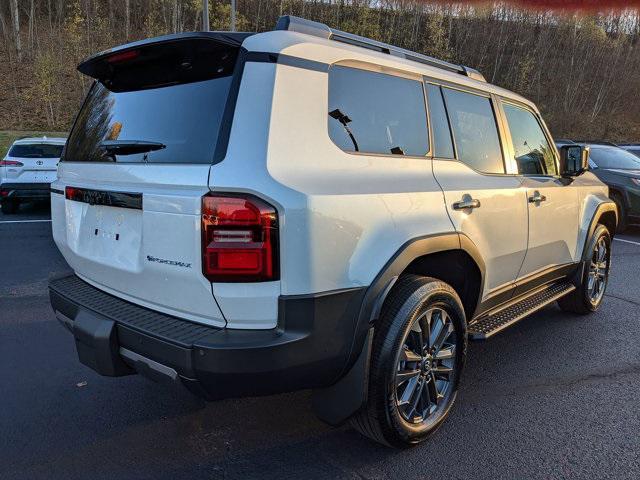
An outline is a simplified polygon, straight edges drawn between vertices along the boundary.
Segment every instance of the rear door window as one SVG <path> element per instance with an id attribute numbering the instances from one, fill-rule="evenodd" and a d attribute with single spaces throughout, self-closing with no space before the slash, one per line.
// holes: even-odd
<path id="1" fill-rule="evenodd" d="M 503 102 L 503 107 L 511 135 L 518 172 L 525 175 L 558 175 L 554 153 L 537 119 L 531 111 Z"/>
<path id="2" fill-rule="evenodd" d="M 470 93 L 443 87 L 443 91 L 459 160 L 478 171 L 486 173 L 505 173 L 502 151 L 494 112 L 490 98 Z"/>
<path id="3" fill-rule="evenodd" d="M 343 66 L 333 66 L 329 71 L 329 98 L 328 121 L 329 136 L 336 145 L 344 151 L 377 154 L 424 156 L 429 150 L 427 119 L 423 86 L 421 81 Z"/>
<path id="4" fill-rule="evenodd" d="M 27 158 L 58 158 L 61 156 L 63 145 L 47 144 L 14 144 L 8 154 L 10 157 Z"/>

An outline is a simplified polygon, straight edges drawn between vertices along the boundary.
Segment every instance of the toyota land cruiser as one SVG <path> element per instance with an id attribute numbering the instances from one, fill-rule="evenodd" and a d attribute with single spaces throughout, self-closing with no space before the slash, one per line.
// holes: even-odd
<path id="1" fill-rule="evenodd" d="M 335 425 L 349 420 L 360 432 L 384 444 L 401 447 L 421 442 L 443 422 L 455 401 L 469 339 L 486 339 L 556 300 L 564 311 L 586 314 L 599 309 L 607 285 L 611 245 L 618 218 L 605 186 L 587 170 L 588 149 L 574 144 L 557 149 L 534 103 L 489 83 L 477 71 L 293 17 L 281 17 L 274 31 L 256 34 L 220 32 L 184 33 L 135 42 L 96 55 L 79 64 L 79 71 L 95 79 L 68 138 L 57 178 L 51 189 L 54 240 L 75 274 L 50 281 L 50 298 L 57 317 L 74 335 L 79 360 L 104 376 L 138 374 L 178 382 L 208 399 L 271 394 L 313 388 L 313 406 L 320 418 Z"/>

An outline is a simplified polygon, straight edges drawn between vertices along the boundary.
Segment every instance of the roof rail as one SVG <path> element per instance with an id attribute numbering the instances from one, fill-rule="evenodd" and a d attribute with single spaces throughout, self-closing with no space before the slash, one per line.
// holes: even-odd
<path id="1" fill-rule="evenodd" d="M 294 16 L 286 15 L 279 18 L 276 25 L 275 30 L 281 30 L 298 32 L 365 48 L 398 57 L 403 58 L 427 65 L 463 75 L 479 81 L 486 82 L 486 80 L 480 72 L 473 68 L 452 63 L 414 52 L 388 44 L 364 37 L 330 28 L 325 24 Z"/>

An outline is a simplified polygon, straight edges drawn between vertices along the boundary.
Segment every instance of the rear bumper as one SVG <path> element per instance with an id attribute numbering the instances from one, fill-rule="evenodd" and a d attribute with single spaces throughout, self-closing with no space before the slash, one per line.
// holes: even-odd
<path id="1" fill-rule="evenodd" d="M 50 183 L 4 183 L 0 185 L 0 198 L 49 198 L 50 194 Z"/>
<path id="2" fill-rule="evenodd" d="M 365 288 L 357 288 L 316 295 L 279 297 L 279 326 L 272 330 L 236 330 L 206 326 L 147 309 L 107 294 L 72 275 L 52 281 L 49 286 L 51 303 L 57 317 L 74 335 L 80 361 L 103 375 L 120 376 L 138 372 L 155 379 L 181 380 L 189 389 L 209 399 L 272 394 L 300 389 L 325 387 L 335 382 L 347 365 Z"/>

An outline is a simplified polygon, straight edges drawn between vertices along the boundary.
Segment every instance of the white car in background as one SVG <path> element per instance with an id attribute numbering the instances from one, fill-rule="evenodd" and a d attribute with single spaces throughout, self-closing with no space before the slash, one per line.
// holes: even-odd
<path id="1" fill-rule="evenodd" d="M 25 138 L 14 141 L 7 154 L 0 162 L 0 201 L 2 213 L 11 214 L 16 212 L 22 200 L 31 199 L 48 199 L 50 195 L 50 184 L 57 179 L 57 166 L 66 141 L 66 138 L 54 138 L 41 137 L 37 138 Z"/>

